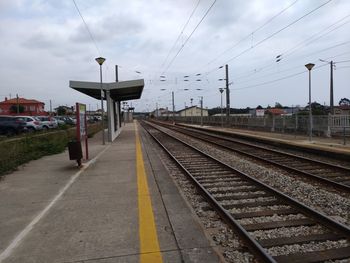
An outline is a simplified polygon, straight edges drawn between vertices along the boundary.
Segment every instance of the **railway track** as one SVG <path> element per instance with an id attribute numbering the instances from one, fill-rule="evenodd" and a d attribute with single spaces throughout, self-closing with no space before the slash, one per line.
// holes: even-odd
<path id="1" fill-rule="evenodd" d="M 144 127 L 185 173 L 192 182 L 211 205 L 242 239 L 250 251 L 262 262 L 318 262 L 341 259 L 350 259 L 350 228 L 335 221 L 259 181 L 251 176 L 243 173 L 225 164 L 213 157 L 204 153 L 190 145 L 162 131 L 153 125 L 143 123 Z M 287 231 L 294 228 L 304 228 L 303 235 L 294 235 Z M 261 238 L 258 233 L 271 230 L 275 233 L 268 238 Z M 288 252 L 290 247 L 294 247 L 293 253 Z"/>
<path id="2" fill-rule="evenodd" d="M 332 187 L 341 191 L 350 192 L 350 168 L 304 157 L 289 153 L 279 150 L 271 149 L 251 143 L 224 136 L 213 134 L 203 131 L 193 130 L 189 128 L 180 127 L 172 125 L 165 125 L 166 127 L 181 133 L 192 137 L 230 150 L 251 158 L 276 166 L 285 170 L 323 184 L 328 187 Z"/>

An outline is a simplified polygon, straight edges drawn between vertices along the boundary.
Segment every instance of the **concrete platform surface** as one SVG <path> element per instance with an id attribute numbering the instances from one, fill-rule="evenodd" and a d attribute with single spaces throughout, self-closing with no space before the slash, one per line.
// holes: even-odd
<path id="1" fill-rule="evenodd" d="M 0 183 L 0 262 L 34 262 L 60 263 L 65 262 L 94 262 L 98 263 L 121 262 L 139 262 L 142 255 L 140 244 L 139 214 L 140 196 L 138 192 L 138 178 L 136 166 L 135 124 L 127 124 L 118 138 L 112 143 L 102 146 L 99 134 L 90 141 L 90 161 L 85 163 L 82 169 L 77 168 L 73 161 L 69 161 L 67 152 L 42 158 L 31 162 L 21 167 L 15 172 L 6 176 Z M 160 250 L 155 252 L 161 254 L 161 262 L 220 262 L 219 257 L 206 237 L 200 225 L 181 196 L 158 156 L 156 151 L 150 144 L 145 134 L 142 134 L 143 157 L 152 208 Z"/>

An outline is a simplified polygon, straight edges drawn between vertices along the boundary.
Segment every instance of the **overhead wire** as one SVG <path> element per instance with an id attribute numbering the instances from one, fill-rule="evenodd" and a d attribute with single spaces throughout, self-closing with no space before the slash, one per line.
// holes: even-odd
<path id="1" fill-rule="evenodd" d="M 213 2 L 204 15 L 195 27 L 191 33 L 184 42 L 181 46 L 177 53 L 175 55 L 171 60 L 167 66 L 163 71 L 161 75 L 162 75 L 168 70 L 175 60 L 185 46 L 192 36 L 199 26 L 203 21 L 206 17 L 217 1 L 218 0 L 214 0 Z"/>
<path id="2" fill-rule="evenodd" d="M 270 35 L 259 41 L 255 44 L 248 48 L 244 50 L 240 53 L 226 61 L 224 64 L 226 64 L 232 61 L 251 50 L 260 45 L 266 41 L 270 39 L 279 33 L 285 30 L 298 22 L 304 18 L 315 12 L 332 1 L 333 0 L 328 0 L 328 1 L 320 5 L 315 8 L 297 19 L 293 21 L 287 25 L 276 31 Z"/>
<path id="3" fill-rule="evenodd" d="M 257 84 L 244 87 L 240 88 L 234 88 L 229 90 L 239 90 L 248 89 L 252 88 L 269 84 L 283 80 L 294 77 L 298 75 L 304 74 L 306 72 L 305 70 L 303 71 L 289 75 L 276 79 Z M 323 67 L 328 65 L 326 64 L 318 66 L 317 66 L 312 69 L 315 70 Z"/>
<path id="4" fill-rule="evenodd" d="M 162 69 L 168 59 L 171 53 L 175 47 L 179 40 L 189 23 L 192 17 L 197 9 L 199 5 L 201 0 L 198 0 L 197 4 L 196 5 L 192 11 L 190 15 L 182 29 L 174 43 L 168 53 L 164 61 L 161 66 Z"/>
<path id="5" fill-rule="evenodd" d="M 216 71 L 222 67 L 222 65 L 227 64 L 232 61 L 255 48 L 276 35 L 281 32 L 293 25 L 301 20 L 329 3 L 334 0 L 329 0 L 318 6 L 302 16 L 295 20 L 278 30 L 258 42 L 257 43 L 242 51 L 238 54 L 221 64 L 221 66 L 217 66 L 207 71 L 205 74 L 208 75 Z"/>
<path id="6" fill-rule="evenodd" d="M 318 32 L 307 39 L 301 42 L 295 46 L 283 52 L 279 55 L 281 59 L 279 59 L 285 61 L 285 57 L 288 57 L 302 47 L 308 45 L 313 42 L 343 26 L 350 22 L 350 20 L 345 22 L 329 31 L 322 34 L 316 38 L 315 37 L 324 31 L 325 31 L 342 21 L 347 18 L 350 17 L 350 14 L 349 14 L 327 27 Z M 258 70 L 259 73 L 260 72 L 269 68 L 270 68 L 275 65 L 277 61 L 274 61 L 268 65 L 263 67 Z M 255 70 L 254 71 L 255 74 L 258 71 Z M 242 77 L 237 77 L 240 78 Z"/>
<path id="7" fill-rule="evenodd" d="M 250 33 L 241 39 L 232 46 L 221 53 L 218 56 L 207 63 L 206 66 L 209 65 L 218 59 L 223 55 L 231 50 L 247 39 L 270 23 L 276 18 L 278 17 L 293 6 L 299 1 L 297 0 L 296 0 L 273 16 L 267 20 L 267 21 Z"/>
<path id="8" fill-rule="evenodd" d="M 72 0 L 77 11 L 82 20 L 89 35 L 94 45 L 97 50 L 99 55 L 101 55 L 101 53 L 96 41 L 91 32 L 82 14 L 79 9 L 78 5 L 76 4 L 75 0 Z"/>

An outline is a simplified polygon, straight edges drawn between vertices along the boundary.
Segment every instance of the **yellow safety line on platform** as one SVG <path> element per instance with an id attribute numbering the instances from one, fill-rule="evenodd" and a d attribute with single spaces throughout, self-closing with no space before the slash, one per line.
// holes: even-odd
<path id="1" fill-rule="evenodd" d="M 140 140 L 136 123 L 135 124 L 136 146 L 137 174 L 138 190 L 139 225 L 140 251 L 140 263 L 162 263 L 162 256 L 160 250 L 157 233 L 153 212 L 152 208 L 152 204 L 149 192 L 145 169 L 143 159 Z"/>

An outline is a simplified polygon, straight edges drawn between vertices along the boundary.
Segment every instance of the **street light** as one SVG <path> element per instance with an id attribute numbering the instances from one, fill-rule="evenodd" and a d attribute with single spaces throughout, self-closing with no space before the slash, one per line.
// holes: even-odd
<path id="1" fill-rule="evenodd" d="M 104 125 L 104 109 L 103 105 L 104 93 L 102 85 L 102 65 L 106 59 L 102 57 L 99 57 L 95 59 L 99 65 L 100 67 L 100 81 L 101 99 L 101 103 L 102 121 L 102 140 L 104 146 L 105 144 Z"/>
<path id="2" fill-rule="evenodd" d="M 190 98 L 191 106 L 191 124 L 193 124 L 193 107 L 192 109 L 193 103 L 193 98 Z"/>
<path id="3" fill-rule="evenodd" d="M 309 140 L 311 143 L 312 139 L 312 115 L 311 98 L 311 71 L 315 64 L 311 63 L 309 63 L 304 66 L 308 69 L 309 73 Z"/>
<path id="4" fill-rule="evenodd" d="M 222 106 L 223 102 L 223 95 L 222 97 L 224 89 L 225 88 L 219 88 L 219 90 L 221 94 L 221 107 L 220 105 L 221 112 L 221 116 L 220 114 L 221 120 L 221 125 L 223 128 L 223 104 Z"/>

